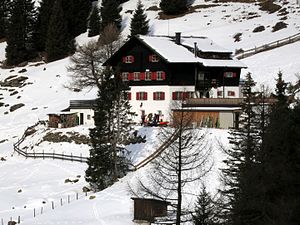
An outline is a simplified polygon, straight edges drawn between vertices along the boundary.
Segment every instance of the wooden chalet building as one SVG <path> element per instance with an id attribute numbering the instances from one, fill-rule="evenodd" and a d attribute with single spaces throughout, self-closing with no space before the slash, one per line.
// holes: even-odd
<path id="1" fill-rule="evenodd" d="M 155 114 L 160 114 L 160 119 L 169 120 L 171 111 L 176 103 L 181 103 L 183 99 L 198 98 L 237 98 L 241 97 L 241 91 L 239 86 L 241 69 L 246 67 L 243 63 L 232 57 L 232 52 L 224 49 L 216 44 L 211 40 L 205 37 L 181 36 L 181 33 L 176 33 L 175 37 L 159 36 L 135 36 L 130 39 L 115 53 L 104 64 L 112 67 L 130 87 L 129 98 L 133 111 L 137 113 L 137 121 L 141 120 L 142 115 Z"/>

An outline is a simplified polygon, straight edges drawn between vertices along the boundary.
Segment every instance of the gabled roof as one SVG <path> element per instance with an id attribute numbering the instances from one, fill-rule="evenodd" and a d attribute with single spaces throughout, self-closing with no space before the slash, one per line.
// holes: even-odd
<path id="1" fill-rule="evenodd" d="M 147 36 L 139 35 L 134 37 L 133 37 L 122 46 L 111 58 L 107 60 L 104 64 L 105 66 L 113 58 L 117 55 L 119 55 L 121 51 L 129 45 L 134 39 L 137 40 L 150 49 L 155 53 L 160 56 L 163 60 L 169 63 L 198 63 L 204 66 L 209 67 L 227 67 L 242 68 L 246 68 L 246 65 L 234 58 L 228 59 L 206 59 L 195 56 L 193 52 L 188 49 L 194 49 L 195 42 L 196 43 L 198 51 L 204 52 L 217 53 L 224 53 L 231 54 L 232 52 L 225 49 L 221 47 L 216 44 L 211 40 L 205 37 L 184 37 L 186 36 L 181 37 L 181 41 L 180 44 L 175 44 L 174 37 L 164 36 Z"/>

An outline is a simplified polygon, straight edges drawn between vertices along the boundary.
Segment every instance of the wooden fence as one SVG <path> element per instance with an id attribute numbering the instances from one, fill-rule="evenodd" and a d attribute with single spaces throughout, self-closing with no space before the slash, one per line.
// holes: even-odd
<path id="1" fill-rule="evenodd" d="M 25 151 L 19 148 L 20 144 L 23 142 L 30 131 L 40 124 L 44 122 L 43 121 L 39 121 L 34 125 L 27 128 L 21 138 L 13 145 L 14 149 L 14 151 L 23 156 L 27 158 L 31 158 L 38 159 L 36 158 L 45 159 L 55 159 L 64 160 L 68 161 L 85 163 L 88 161 L 88 157 L 83 157 L 81 153 L 79 156 L 74 155 L 71 153 L 70 155 L 66 154 L 59 154 L 54 152 L 50 153 L 44 152 L 44 151 L 40 153 L 34 152 L 27 152 L 27 150 L 25 150 Z"/>
<path id="2" fill-rule="evenodd" d="M 258 53 L 269 50 L 286 45 L 292 43 L 297 42 L 295 41 L 300 41 L 300 33 L 297 33 L 297 34 L 290 36 L 286 38 L 281 39 L 261 46 L 246 50 L 243 50 L 242 52 L 235 54 L 235 57 L 238 59 L 242 59 L 248 57 L 249 57 Z"/>

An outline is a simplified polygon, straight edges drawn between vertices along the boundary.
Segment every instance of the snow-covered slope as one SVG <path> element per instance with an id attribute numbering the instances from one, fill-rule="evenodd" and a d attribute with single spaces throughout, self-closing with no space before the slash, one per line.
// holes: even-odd
<path id="1" fill-rule="evenodd" d="M 18 140 L 26 128 L 40 120 L 47 119 L 47 113 L 59 111 L 67 107 L 70 99 L 87 99 L 95 97 L 95 90 L 85 90 L 81 92 L 73 92 L 63 87 L 69 82 L 66 68 L 69 64 L 68 58 L 56 62 L 38 65 L 34 63 L 22 68 L 6 69 L 0 69 L 0 82 L 13 75 L 28 77 L 25 81 L 26 85 L 19 87 L 0 87 L 0 156 L 7 161 L 0 161 L 0 217 L 5 225 L 11 216 L 15 220 L 19 215 L 24 224 L 76 224 L 94 225 L 98 224 L 123 225 L 132 224 L 132 203 L 127 184 L 139 174 L 147 172 L 147 167 L 136 173 L 131 173 L 113 186 L 102 192 L 95 194 L 96 198 L 92 199 L 85 197 L 81 190 L 85 183 L 84 178 L 85 164 L 51 160 L 39 160 L 25 159 L 13 152 L 12 144 Z M 287 28 L 272 33 L 272 28 L 283 16 L 276 12 L 272 14 L 259 10 L 259 5 L 242 3 L 217 3 L 201 0 L 194 0 L 195 12 L 177 18 L 166 20 L 159 20 L 159 11 L 146 10 L 150 20 L 151 34 L 172 35 L 176 32 L 180 32 L 184 35 L 194 35 L 207 36 L 220 45 L 230 50 L 253 48 L 300 32 L 300 9 L 295 0 L 287 2 L 281 0 L 278 4 L 283 5 L 287 12 L 284 22 L 288 24 Z M 273 89 L 277 72 L 281 69 L 287 81 L 292 81 L 296 79 L 295 73 L 300 73 L 300 43 L 298 42 L 252 56 L 242 60 L 249 68 L 242 73 L 253 72 L 254 79 L 260 84 L 269 85 Z M 148 142 L 144 144 L 134 145 L 130 147 L 132 158 L 136 163 L 151 153 L 155 148 L 157 130 L 140 130 L 147 135 Z M 206 179 L 210 191 L 214 190 L 219 183 L 218 178 L 218 169 L 221 165 L 222 153 L 218 150 L 218 146 L 214 144 L 213 158 L 216 160 L 214 169 Z M 123 4 L 123 33 L 125 38 L 129 33 L 130 18 L 138 0 L 131 0 Z M 49 143 L 40 145 L 38 151 L 58 149 L 62 152 L 81 151 L 86 154 L 89 147 L 75 148 L 73 144 L 61 144 L 53 145 Z M 217 130 L 211 129 L 208 138 L 213 144 L 217 137 L 224 145 L 228 145 L 227 130 Z M 146 9 L 153 6 L 158 6 L 160 0 L 143 0 Z M 5 43 L 0 43 L 0 60 L 5 60 Z M 77 39 L 78 44 L 83 44 L 89 40 L 86 34 L 82 34 Z M 253 29 L 261 25 L 265 27 L 265 31 L 253 33 Z M 10 113 L 10 107 L 21 103 L 25 105 Z M 240 42 L 235 42 L 234 35 L 241 33 Z M 66 178 L 79 181 L 65 183 Z M 33 218 L 33 208 L 36 208 L 37 217 Z M 51 201 L 55 202 L 55 210 L 51 209 Z M 70 204 L 66 204 L 68 194 L 71 199 Z M 76 193 L 79 193 L 79 199 L 75 201 Z M 88 128 L 82 126 L 81 129 L 87 132 Z M 61 197 L 63 201 L 63 206 L 59 206 Z M 41 215 L 41 207 L 43 207 L 43 215 Z"/>

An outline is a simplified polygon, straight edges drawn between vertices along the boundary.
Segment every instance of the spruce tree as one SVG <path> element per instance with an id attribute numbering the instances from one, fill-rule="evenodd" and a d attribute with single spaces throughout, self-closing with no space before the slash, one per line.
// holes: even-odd
<path id="1" fill-rule="evenodd" d="M 144 10 L 144 7 L 140 0 L 139 0 L 137 4 L 137 7 L 132 18 L 130 26 L 131 36 L 138 35 L 136 34 L 146 35 L 149 31 L 149 20 L 147 20 L 147 17 Z"/>
<path id="2" fill-rule="evenodd" d="M 6 36 L 8 24 L 9 16 L 9 10 L 10 0 L 0 0 L 0 39 L 5 38 Z"/>
<path id="3" fill-rule="evenodd" d="M 130 108 L 127 97 L 127 90 L 124 85 L 125 85 L 119 76 L 115 76 L 110 68 L 106 68 L 103 73 L 101 84 L 98 94 L 97 102 L 95 108 L 95 114 L 94 118 L 96 127 L 90 131 L 90 135 L 92 143 L 92 148 L 90 151 L 90 158 L 88 162 L 88 168 L 86 171 L 86 179 L 95 190 L 101 190 L 107 187 L 117 180 L 116 179 L 125 175 L 128 170 L 129 162 L 126 156 L 126 152 L 124 145 L 129 144 L 128 140 L 130 137 L 131 126 L 130 113 Z"/>
<path id="4" fill-rule="evenodd" d="M 66 21 L 67 19 L 68 31 L 69 33 L 71 38 L 74 38 L 82 33 L 86 32 L 87 28 L 87 20 L 90 13 L 90 11 L 92 7 L 91 1 L 87 0 L 63 0 L 63 9 L 65 17 Z"/>
<path id="5" fill-rule="evenodd" d="M 92 12 L 89 19 L 88 32 L 88 37 L 92 37 L 98 35 L 99 35 L 100 31 L 100 18 L 99 11 L 97 5 L 95 5 L 92 10 Z"/>
<path id="6" fill-rule="evenodd" d="M 300 145 L 299 132 L 299 112 L 299 108 L 292 109 L 289 104 L 287 92 L 286 91 L 287 85 L 282 78 L 282 74 L 279 72 L 278 76 L 275 95 L 277 102 L 272 106 L 269 118 L 269 124 L 265 132 L 264 144 L 260 155 L 261 161 L 261 166 L 259 172 L 260 179 L 263 192 L 261 195 L 262 202 L 262 206 L 264 210 L 264 216 L 259 224 L 269 224 L 280 225 L 278 224 L 294 225 L 299 224 L 299 216 L 295 216 L 299 213 L 299 207 L 300 197 L 299 193 L 300 185 L 298 181 L 299 173 L 299 167 L 300 163 L 299 158 Z"/>
<path id="7" fill-rule="evenodd" d="M 47 35 L 46 46 L 47 61 L 52 61 L 60 59 L 65 57 L 69 54 L 74 52 L 75 48 L 74 43 L 74 39 L 70 38 L 70 36 L 68 32 L 67 21 L 66 21 L 63 13 L 62 4 L 62 0 L 56 0 L 53 6 Z"/>
<path id="8" fill-rule="evenodd" d="M 48 33 L 49 26 L 49 22 L 51 17 L 52 8 L 55 1 L 51 0 L 42 0 L 38 9 L 38 13 L 37 22 L 35 27 L 34 40 L 36 48 L 39 52 L 41 52 L 45 51 L 46 42 Z"/>
<path id="9" fill-rule="evenodd" d="M 119 30 L 121 29 L 121 25 L 122 19 L 120 13 L 122 9 L 120 6 L 120 2 L 115 0 L 103 0 L 101 4 L 100 12 L 101 14 L 101 30 L 104 30 L 104 28 L 111 24 L 114 24 Z"/>
<path id="10" fill-rule="evenodd" d="M 172 15 L 176 15 L 182 13 L 187 10 L 187 0 L 161 0 L 160 3 L 160 7 L 163 11 L 165 14 Z"/>
<path id="11" fill-rule="evenodd" d="M 251 77 L 250 72 L 246 77 L 245 85 L 243 89 L 243 93 L 245 98 L 242 107 L 242 115 L 241 115 L 239 128 L 230 132 L 231 135 L 230 140 L 233 145 L 233 147 L 227 150 L 228 158 L 224 161 L 227 166 L 222 170 L 225 184 L 225 188 L 222 192 L 226 197 L 226 208 L 229 209 L 228 214 L 227 223 L 235 225 L 244 225 L 257 222 L 262 217 L 262 212 L 260 206 L 260 186 L 257 181 L 257 172 L 259 164 L 258 158 L 258 154 L 261 148 L 260 115 L 257 114 L 257 108 L 256 93 L 252 90 L 255 84 Z"/>
<path id="12" fill-rule="evenodd" d="M 30 59 L 36 56 L 36 52 L 34 48 L 33 38 L 33 34 L 34 26 L 36 18 L 36 12 L 34 6 L 34 2 L 31 0 L 14 0 L 11 5 L 10 18 L 7 33 L 7 39 L 6 56 L 8 65 L 16 65 L 22 62 Z"/>
<path id="13" fill-rule="evenodd" d="M 201 191 L 197 199 L 195 206 L 195 212 L 192 217 L 193 219 L 193 224 L 196 225 L 213 225 L 218 224 L 218 220 L 216 214 L 216 207 L 214 203 L 211 195 L 206 190 L 205 186 L 203 185 L 201 189 Z"/>

